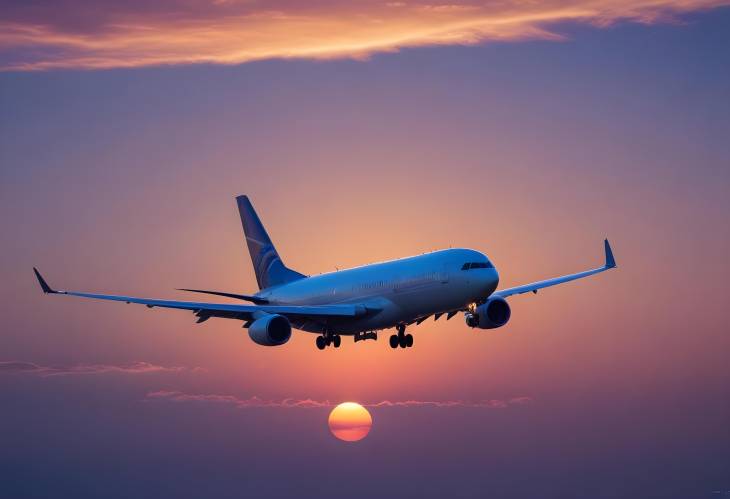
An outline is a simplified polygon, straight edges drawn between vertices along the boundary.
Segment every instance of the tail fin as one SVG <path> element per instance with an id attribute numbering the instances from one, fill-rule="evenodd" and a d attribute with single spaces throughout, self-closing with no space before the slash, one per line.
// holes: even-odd
<path id="1" fill-rule="evenodd" d="M 261 289 L 283 284 L 306 277 L 303 275 L 288 268 L 284 265 L 251 203 L 247 196 L 241 195 L 236 198 L 245 236 L 258 284 Z"/>

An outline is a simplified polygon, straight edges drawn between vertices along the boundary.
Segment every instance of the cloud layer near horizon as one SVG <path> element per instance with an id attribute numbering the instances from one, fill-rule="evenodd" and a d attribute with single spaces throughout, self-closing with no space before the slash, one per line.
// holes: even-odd
<path id="1" fill-rule="evenodd" d="M 350 2 L 273 0 L 266 3 L 253 0 L 166 0 L 159 2 L 92 0 L 46 0 L 39 2 L 6 2 L 0 5 L 0 70 L 24 71 L 65 68 L 92 69 L 199 63 L 234 64 L 270 58 L 363 58 L 375 53 L 428 45 L 465 45 L 491 41 L 516 41 L 530 39 L 561 39 L 560 32 L 550 30 L 557 23 L 573 22 L 604 26 L 623 21 L 650 23 L 673 21 L 684 14 L 730 4 L 729 0 L 607 0 L 526 2 L 519 0 L 489 3 L 462 0 L 440 3 L 425 1 L 387 1 L 355 0 Z"/>
<path id="2" fill-rule="evenodd" d="M 147 393 L 147 399 L 158 400 L 166 400 L 176 402 L 196 402 L 228 404 L 240 409 L 253 408 L 328 408 L 338 405 L 327 400 L 299 399 L 289 398 L 278 400 L 267 400 L 254 396 L 247 398 L 242 398 L 232 395 L 206 394 L 189 394 L 178 391 L 156 391 Z M 506 408 L 512 405 L 522 405 L 532 402 L 531 398 L 522 396 L 504 400 L 494 399 L 473 402 L 460 400 L 432 401 L 413 400 L 393 401 L 387 400 L 371 403 L 361 403 L 366 407 L 440 407 L 447 408 L 454 407 L 499 409 Z"/>
<path id="3" fill-rule="evenodd" d="M 187 371 L 196 371 L 201 368 L 188 369 L 190 368 L 174 366 L 169 367 L 157 365 L 146 362 L 135 362 L 123 365 L 97 364 L 85 364 L 65 367 L 61 366 L 45 366 L 29 362 L 17 361 L 0 361 L 0 374 L 4 373 L 13 374 L 33 374 L 44 376 L 87 375 L 111 373 L 132 374 L 138 374 L 168 372 L 173 373 Z"/>

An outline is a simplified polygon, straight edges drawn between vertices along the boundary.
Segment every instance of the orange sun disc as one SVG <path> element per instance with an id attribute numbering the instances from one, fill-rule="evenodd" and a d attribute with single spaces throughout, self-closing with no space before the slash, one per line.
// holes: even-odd
<path id="1" fill-rule="evenodd" d="M 369 412 L 360 404 L 353 402 L 344 402 L 335 407 L 331 412 L 328 419 L 328 423 L 330 430 L 335 437 L 343 441 L 352 442 L 358 441 L 364 438 L 370 431 L 372 424 L 372 418 Z"/>

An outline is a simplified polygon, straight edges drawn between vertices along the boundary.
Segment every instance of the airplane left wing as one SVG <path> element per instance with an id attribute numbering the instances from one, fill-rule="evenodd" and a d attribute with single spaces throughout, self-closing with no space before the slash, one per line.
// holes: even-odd
<path id="1" fill-rule="evenodd" d="M 616 267 L 616 263 L 608 240 L 605 238 L 604 243 L 605 261 L 604 266 L 586 271 L 541 281 L 534 282 L 530 284 L 509 288 L 502 290 L 495 291 L 491 296 L 498 296 L 504 298 L 517 294 L 530 292 L 537 293 L 538 290 L 548 287 L 597 274 Z"/>
<path id="2" fill-rule="evenodd" d="M 329 317 L 354 317 L 366 314 L 368 310 L 364 305 L 348 304 L 303 306 L 287 305 L 251 305 L 223 304 L 152 299 L 127 296 L 97 294 L 81 292 L 54 290 L 49 286 L 38 270 L 34 267 L 34 272 L 44 293 L 49 294 L 56 294 L 103 300 L 116 301 L 128 303 L 142 304 L 150 308 L 158 307 L 193 311 L 202 320 L 212 317 L 217 317 L 244 320 L 250 320 L 256 312 L 294 316 L 299 318 L 306 317 L 314 319 L 325 319 Z"/>

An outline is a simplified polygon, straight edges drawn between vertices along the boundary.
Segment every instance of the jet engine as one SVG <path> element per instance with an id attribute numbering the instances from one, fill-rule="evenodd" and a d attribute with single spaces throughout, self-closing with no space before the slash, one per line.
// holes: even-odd
<path id="1" fill-rule="evenodd" d="M 277 346 L 285 343 L 291 338 L 291 325 L 288 319 L 282 315 L 274 314 L 267 314 L 260 317 L 253 322 L 248 329 L 249 336 L 255 343 L 265 346 Z"/>
<path id="2" fill-rule="evenodd" d="M 507 302 L 504 298 L 496 296 L 490 298 L 484 303 L 476 307 L 470 312 L 466 314 L 466 322 L 469 327 L 484 329 L 492 329 L 502 327 L 509 321 L 511 314 L 511 310 Z"/>

